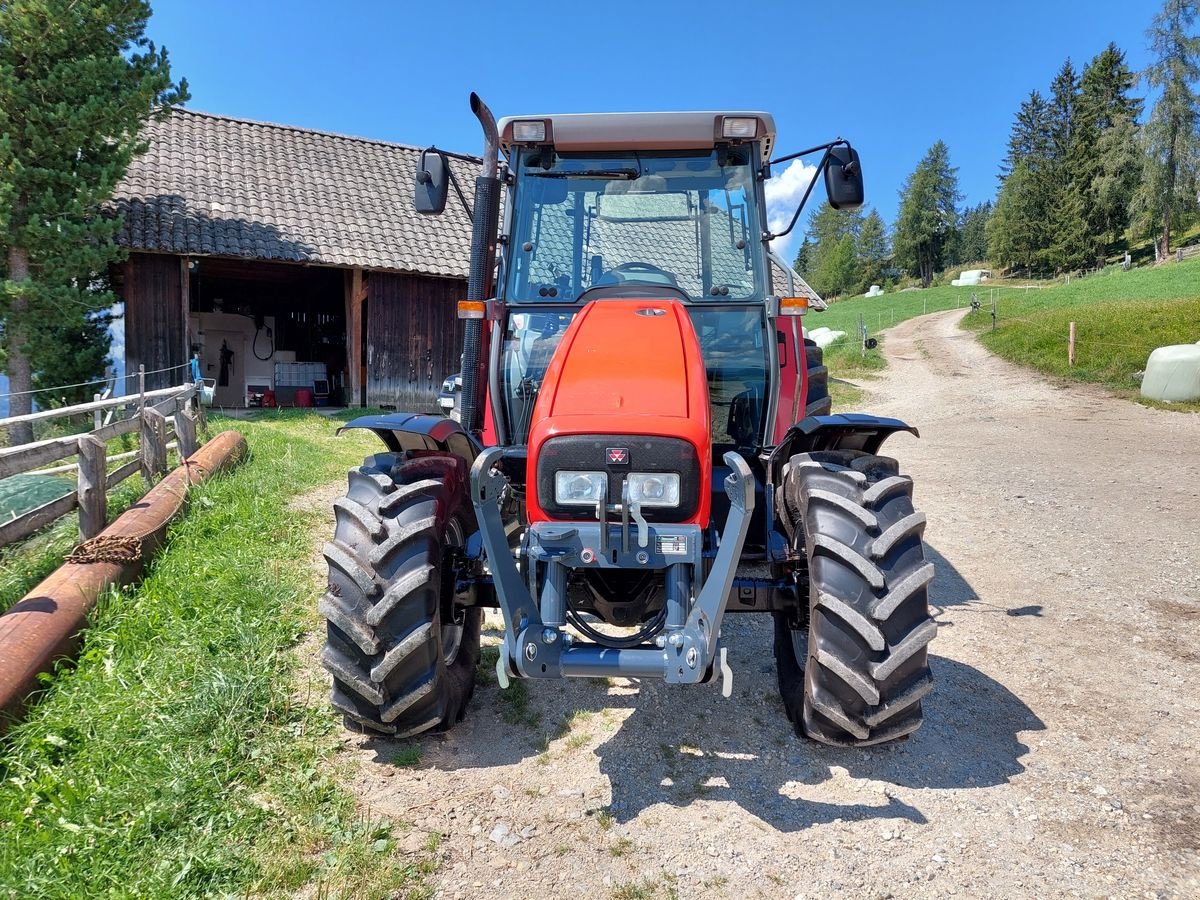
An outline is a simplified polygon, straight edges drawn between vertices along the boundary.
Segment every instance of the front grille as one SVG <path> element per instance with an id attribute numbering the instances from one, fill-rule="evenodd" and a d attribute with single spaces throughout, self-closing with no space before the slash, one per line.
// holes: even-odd
<path id="1" fill-rule="evenodd" d="M 536 478 L 539 503 L 543 510 L 556 518 L 582 521 L 595 519 L 595 509 L 578 506 L 559 506 L 555 501 L 555 474 L 560 471 L 608 471 L 609 503 L 620 503 L 623 477 L 630 472 L 675 473 L 680 476 L 680 506 L 672 508 L 643 507 L 643 515 L 648 521 L 665 522 L 685 521 L 694 515 L 700 500 L 700 469 L 698 457 L 692 444 L 682 439 L 653 436 L 626 435 L 573 435 L 550 438 L 542 444 L 536 466 Z M 610 463 L 609 449 L 627 449 L 627 462 Z"/>

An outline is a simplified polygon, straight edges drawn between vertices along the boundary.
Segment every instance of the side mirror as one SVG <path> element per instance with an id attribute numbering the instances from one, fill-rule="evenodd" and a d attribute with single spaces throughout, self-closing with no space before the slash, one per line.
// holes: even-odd
<path id="1" fill-rule="evenodd" d="M 830 157 L 825 170 L 825 183 L 830 206 L 837 210 L 848 209 L 857 209 L 863 206 L 865 197 L 862 173 L 858 152 L 850 147 L 835 147 L 830 152 Z"/>
<path id="2" fill-rule="evenodd" d="M 419 213 L 429 215 L 441 214 L 446 208 L 449 185 L 449 172 L 447 158 L 434 147 L 422 151 L 415 175 L 414 196 L 415 209 Z"/>

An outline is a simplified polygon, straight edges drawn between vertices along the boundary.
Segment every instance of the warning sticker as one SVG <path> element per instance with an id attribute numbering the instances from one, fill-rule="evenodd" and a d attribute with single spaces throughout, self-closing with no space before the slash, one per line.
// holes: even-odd
<path id="1" fill-rule="evenodd" d="M 662 555 L 686 555 L 687 551 L 687 539 L 685 535 L 656 535 L 656 548 L 658 553 Z"/>

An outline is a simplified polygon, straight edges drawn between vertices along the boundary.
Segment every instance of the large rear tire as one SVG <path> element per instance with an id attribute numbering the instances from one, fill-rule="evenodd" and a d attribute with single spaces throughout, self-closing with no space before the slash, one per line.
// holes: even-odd
<path id="1" fill-rule="evenodd" d="M 788 716 L 799 733 L 829 745 L 860 746 L 892 741 L 915 731 L 922 722 L 921 698 L 933 687 L 926 647 L 937 631 L 929 612 L 927 590 L 934 566 L 925 560 L 922 537 L 926 518 L 912 508 L 912 478 L 900 475 L 894 459 L 845 450 L 793 455 L 786 468 L 782 514 L 790 517 L 795 540 L 802 543 L 808 565 L 809 589 L 808 616 L 799 620 L 784 613 L 776 614 L 775 651 L 780 691 Z"/>
<path id="2" fill-rule="evenodd" d="M 828 415 L 833 407 L 829 391 L 829 372 L 823 361 L 823 349 L 806 337 L 804 341 L 808 382 L 804 414 L 805 416 Z"/>
<path id="3" fill-rule="evenodd" d="M 474 671 L 479 660 L 481 611 L 455 592 L 461 551 L 475 526 L 466 491 L 464 461 L 450 455 L 386 453 L 366 458 L 363 466 L 350 472 L 348 493 L 335 503 L 335 535 L 323 550 L 329 567 L 328 591 L 318 605 L 327 622 L 327 639 L 320 658 L 333 677 L 332 705 L 344 715 L 348 727 L 402 737 L 452 726 L 462 719 L 474 687 Z"/>

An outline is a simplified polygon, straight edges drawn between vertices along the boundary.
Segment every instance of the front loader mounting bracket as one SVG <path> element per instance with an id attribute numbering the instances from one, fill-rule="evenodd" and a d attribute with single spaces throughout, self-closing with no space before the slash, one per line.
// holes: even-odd
<path id="1" fill-rule="evenodd" d="M 720 654 L 719 631 L 755 503 L 755 477 L 742 456 L 732 452 L 724 456 L 730 471 L 723 484 L 731 505 L 722 537 L 706 579 L 700 584 L 700 532 L 695 526 L 646 524 L 650 548 L 656 547 L 659 534 L 687 541 L 683 531 L 690 528 L 694 559 L 663 569 L 693 568 L 690 577 L 668 578 L 668 595 L 676 585 L 683 585 L 678 619 L 668 622 L 660 643 L 621 648 L 575 640 L 564 628 L 562 592 L 568 570 L 581 565 L 627 566 L 630 560 L 640 559 L 653 568 L 661 568 L 671 561 L 652 550 L 609 551 L 613 557 L 598 558 L 591 549 L 599 544 L 599 529 L 620 529 L 617 523 L 572 523 L 570 528 L 536 523 L 536 554 L 547 570 L 540 609 L 515 562 L 502 523 L 501 502 L 507 482 L 502 464 L 506 455 L 517 451 L 494 446 L 480 453 L 471 468 L 471 496 L 504 622 L 504 637 L 497 672 L 529 678 L 622 676 L 629 677 L 657 677 L 669 683 L 700 683 L 717 674 L 727 686 L 732 677 Z M 687 605 L 688 584 L 699 586 L 694 601 Z M 613 549 L 621 545 L 616 534 L 605 544 Z"/>

